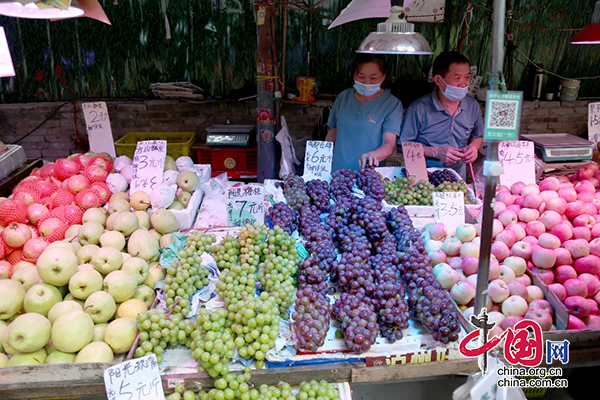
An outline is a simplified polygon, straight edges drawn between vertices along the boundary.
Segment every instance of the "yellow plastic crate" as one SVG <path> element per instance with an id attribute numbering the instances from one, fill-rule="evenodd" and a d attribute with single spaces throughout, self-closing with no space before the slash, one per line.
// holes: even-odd
<path id="1" fill-rule="evenodd" d="M 137 146 L 137 142 L 149 140 L 167 140 L 167 154 L 175 159 L 181 156 L 189 156 L 191 152 L 191 145 L 195 142 L 196 132 L 130 132 L 115 142 L 115 148 L 118 156 L 124 155 L 133 158 Z"/>

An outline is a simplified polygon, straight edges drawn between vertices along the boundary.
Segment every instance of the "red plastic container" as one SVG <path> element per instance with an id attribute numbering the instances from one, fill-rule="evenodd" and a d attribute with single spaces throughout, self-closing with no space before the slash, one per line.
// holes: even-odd
<path id="1" fill-rule="evenodd" d="M 230 178 L 238 179 L 245 178 L 255 178 L 257 175 L 257 148 L 248 148 L 216 147 L 198 144 L 191 147 L 196 151 L 199 164 L 211 164 L 212 168 L 212 176 L 214 177 L 226 172 Z"/>

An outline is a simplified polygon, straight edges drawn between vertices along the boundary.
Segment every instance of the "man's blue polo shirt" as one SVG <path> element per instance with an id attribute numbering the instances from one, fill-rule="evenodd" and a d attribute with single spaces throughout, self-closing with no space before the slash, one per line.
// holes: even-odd
<path id="1" fill-rule="evenodd" d="M 336 171 L 342 167 L 351 170 L 359 170 L 358 160 L 362 154 L 379 148 L 382 144 L 383 132 L 389 132 L 399 136 L 402 119 L 402 103 L 387 91 L 385 91 L 375 99 L 369 102 L 361 103 L 355 98 L 355 89 L 351 88 L 345 90 L 339 94 L 332 108 L 327 125 L 331 128 L 337 128 L 337 133 L 333 156 L 332 171 Z"/>
<path id="2" fill-rule="evenodd" d="M 483 136 L 484 131 L 482 113 L 480 106 L 477 100 L 469 96 L 460 101 L 459 107 L 453 117 L 443 106 L 439 100 L 436 90 L 413 102 L 408 108 L 404 116 L 402 128 L 398 143 L 405 142 L 419 142 L 428 147 L 437 147 L 450 146 L 462 149 L 473 139 Z M 455 169 L 461 176 L 465 177 L 465 167 L 462 161 L 448 167 Z M 439 160 L 427 158 L 427 167 L 444 167 Z"/>

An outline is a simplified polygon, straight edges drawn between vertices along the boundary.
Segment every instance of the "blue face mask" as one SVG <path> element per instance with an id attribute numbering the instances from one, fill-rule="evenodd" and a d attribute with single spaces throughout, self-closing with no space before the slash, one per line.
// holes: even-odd
<path id="1" fill-rule="evenodd" d="M 457 86 L 453 86 L 448 84 L 442 79 L 441 79 L 446 85 L 446 90 L 441 92 L 448 100 L 453 101 L 461 101 L 467 94 L 469 89 L 468 86 L 463 88 Z"/>
<path id="2" fill-rule="evenodd" d="M 354 89 L 360 94 L 366 97 L 369 97 L 375 94 L 380 90 L 381 86 L 381 84 L 367 84 L 359 82 L 355 80 Z"/>

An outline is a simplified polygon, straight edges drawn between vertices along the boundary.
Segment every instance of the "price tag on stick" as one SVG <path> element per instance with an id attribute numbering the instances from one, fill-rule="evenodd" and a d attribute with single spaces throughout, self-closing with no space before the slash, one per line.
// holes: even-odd
<path id="1" fill-rule="evenodd" d="M 598 149 L 598 143 L 600 140 L 600 102 L 588 104 L 588 139 L 594 143 L 593 147 Z"/>
<path id="2" fill-rule="evenodd" d="M 104 371 L 104 381 L 108 400 L 165 400 L 156 354 L 151 354 L 146 356 L 121 363 L 109 368 Z"/>
<path id="3" fill-rule="evenodd" d="M 520 182 L 527 184 L 536 183 L 535 170 L 535 166 L 534 143 L 530 141 L 503 141 L 499 143 L 498 152 L 498 158 L 504 170 L 500 176 L 500 184 L 510 188 L 513 183 Z"/>
<path id="4" fill-rule="evenodd" d="M 306 144 L 304 173 L 303 178 L 305 182 L 315 179 L 322 180 L 329 182 L 331 178 L 331 174 L 333 153 L 333 143 L 324 141 L 307 141 Z"/>
<path id="5" fill-rule="evenodd" d="M 116 157 L 114 142 L 107 108 L 105 102 L 96 102 L 94 103 L 82 103 L 82 107 L 86 124 L 86 129 L 88 133 L 90 148 L 91 152 L 105 152 L 109 154 L 113 157 Z"/>
<path id="6" fill-rule="evenodd" d="M 434 221 L 437 223 L 444 223 L 449 231 L 447 232 L 455 231 L 457 226 L 465 223 L 464 200 L 464 192 L 433 192 Z"/>
<path id="7" fill-rule="evenodd" d="M 133 160 L 133 170 L 130 188 L 131 195 L 140 189 L 150 194 L 154 186 L 163 182 L 163 173 L 167 147 L 167 140 L 151 140 L 149 141 L 139 141 L 137 145 Z"/>
<path id="8" fill-rule="evenodd" d="M 402 142 L 402 150 L 404 158 L 405 167 L 409 178 L 414 178 L 413 184 L 415 184 L 422 180 L 428 181 L 428 176 L 423 146 L 421 143 L 415 142 Z"/>
<path id="9" fill-rule="evenodd" d="M 264 200 L 263 187 L 257 186 L 243 185 L 245 186 L 228 188 L 227 193 L 228 198 L 226 207 L 227 213 L 227 220 L 228 226 L 244 226 L 249 223 L 251 224 L 256 221 L 263 225 L 265 214 L 265 205 Z"/>

